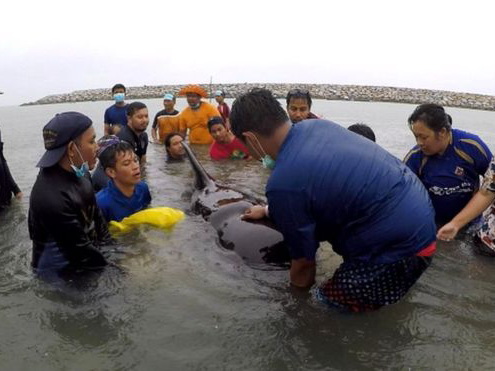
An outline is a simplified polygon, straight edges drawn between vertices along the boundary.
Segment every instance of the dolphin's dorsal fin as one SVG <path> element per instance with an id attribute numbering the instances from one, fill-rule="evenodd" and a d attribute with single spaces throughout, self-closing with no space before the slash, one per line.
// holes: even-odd
<path id="1" fill-rule="evenodd" d="M 182 144 L 188 157 L 194 171 L 195 175 L 195 186 L 197 189 L 212 188 L 216 188 L 214 181 L 214 179 L 210 176 L 199 162 L 194 154 L 188 145 L 183 141 Z"/>

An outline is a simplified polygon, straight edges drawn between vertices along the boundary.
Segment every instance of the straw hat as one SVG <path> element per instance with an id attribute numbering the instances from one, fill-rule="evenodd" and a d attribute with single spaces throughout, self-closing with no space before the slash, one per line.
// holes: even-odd
<path id="1" fill-rule="evenodd" d="M 180 90 L 178 94 L 180 96 L 184 96 L 191 93 L 193 94 L 197 94 L 202 97 L 205 98 L 207 98 L 207 93 L 201 86 L 197 85 L 187 85 Z"/>

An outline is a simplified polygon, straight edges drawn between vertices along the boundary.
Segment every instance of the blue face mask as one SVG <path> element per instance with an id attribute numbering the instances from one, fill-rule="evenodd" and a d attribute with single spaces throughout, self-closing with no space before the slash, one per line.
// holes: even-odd
<path id="1" fill-rule="evenodd" d="M 116 103 L 119 103 L 124 102 L 125 98 L 125 93 L 115 93 L 113 96 L 114 99 Z"/>
<path id="2" fill-rule="evenodd" d="M 272 170 L 273 170 L 276 164 L 276 161 L 269 155 L 264 151 L 256 136 L 254 137 L 256 140 L 257 144 L 264 155 L 260 155 L 262 154 L 257 150 L 255 146 L 251 145 L 251 146 L 257 153 L 257 155 L 261 158 L 262 166 L 267 169 Z"/>
<path id="3" fill-rule="evenodd" d="M 270 156 L 268 155 L 264 155 L 261 160 L 262 162 L 262 166 L 267 169 L 272 170 L 274 169 L 276 163 L 274 159 Z"/>
<path id="4" fill-rule="evenodd" d="M 190 106 L 193 110 L 195 110 L 199 108 L 201 103 L 199 101 L 198 103 L 193 105 L 191 103 Z"/>
<path id="5" fill-rule="evenodd" d="M 89 166 L 87 161 L 84 161 L 80 167 L 79 168 L 75 166 L 71 158 L 70 160 L 71 164 L 70 166 L 78 178 L 83 177 L 88 171 L 89 173 Z M 75 147 L 81 159 L 82 160 L 83 160 L 82 156 L 77 146 Z"/>

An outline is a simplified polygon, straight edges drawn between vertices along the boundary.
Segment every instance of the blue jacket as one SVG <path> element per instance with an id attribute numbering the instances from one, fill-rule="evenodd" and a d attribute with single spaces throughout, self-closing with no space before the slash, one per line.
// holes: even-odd
<path id="1" fill-rule="evenodd" d="M 101 210 L 103 215 L 108 222 L 113 220 L 120 221 L 124 218 L 147 207 L 151 201 L 151 196 L 147 184 L 142 181 L 137 184 L 133 194 L 131 197 L 127 197 L 116 187 L 115 183 L 111 180 L 106 188 L 103 189 L 96 194 L 96 199 L 98 206 Z"/>
<path id="2" fill-rule="evenodd" d="M 435 240 L 434 212 L 426 190 L 415 175 L 400 161 L 375 143 L 332 122 L 323 120 L 305 120 L 291 128 L 276 158 L 276 164 L 266 189 L 271 217 L 284 236 L 292 259 L 305 258 L 313 261 L 320 241 L 326 240 L 331 243 L 334 250 L 346 261 L 358 261 L 373 264 L 391 263 L 416 254 Z"/>
<path id="3" fill-rule="evenodd" d="M 479 177 L 484 175 L 493 156 L 486 144 L 476 135 L 456 129 L 452 129 L 452 136 L 449 144 L 443 155 L 426 156 L 416 145 L 406 156 L 403 162 L 416 174 L 427 189 L 435 210 L 437 223 L 442 225 L 448 222 L 464 208 L 479 187 Z"/>

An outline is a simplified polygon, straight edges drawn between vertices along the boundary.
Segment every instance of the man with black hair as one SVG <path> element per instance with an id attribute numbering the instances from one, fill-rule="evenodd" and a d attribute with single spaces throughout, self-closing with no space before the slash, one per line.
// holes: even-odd
<path id="1" fill-rule="evenodd" d="M 361 137 L 330 121 L 312 119 L 293 126 L 280 104 L 267 89 L 255 89 L 241 96 L 234 102 L 231 113 L 232 133 L 245 142 L 253 157 L 261 160 L 264 166 L 273 170 L 266 187 L 268 207 L 255 206 L 245 212 L 244 219 L 256 219 L 269 216 L 283 235 L 291 256 L 290 281 L 293 286 L 307 289 L 315 283 L 316 253 L 320 241 L 328 241 L 336 253 L 343 257 L 343 262 L 331 278 L 317 289 L 318 298 L 329 305 L 351 311 L 374 310 L 401 299 L 429 265 L 436 246 L 434 212 L 425 189 L 414 174 L 396 158 L 373 142 Z"/>
<path id="2" fill-rule="evenodd" d="M 311 112 L 312 101 L 311 96 L 309 91 L 304 89 L 291 89 L 286 96 L 287 110 L 290 119 L 293 123 L 297 123 L 303 120 L 308 119 L 316 119 L 319 117 Z"/>
<path id="3" fill-rule="evenodd" d="M 183 162 L 185 158 L 185 151 L 182 145 L 184 138 L 180 133 L 176 132 L 172 132 L 167 135 L 164 140 L 164 144 L 166 149 L 167 155 L 166 163 Z"/>
<path id="4" fill-rule="evenodd" d="M 100 147 L 98 151 L 98 157 L 106 174 L 110 178 L 109 185 L 96 194 L 97 203 L 107 221 L 120 221 L 124 218 L 147 207 L 151 201 L 151 196 L 147 184 L 141 180 L 141 174 L 139 161 L 137 156 L 134 152 L 134 148 L 128 142 L 122 141 L 117 136 L 108 136 L 99 141 Z"/>
<path id="5" fill-rule="evenodd" d="M 1 139 L 1 131 L 0 134 L 0 211 L 7 206 L 10 205 L 12 195 L 14 195 L 16 199 L 20 200 L 23 195 L 20 189 L 16 183 L 10 172 L 7 162 L 3 154 L 3 143 Z"/>
<path id="6" fill-rule="evenodd" d="M 97 206 L 93 189 L 88 173 L 96 164 L 96 150 L 95 131 L 89 118 L 79 112 L 65 112 L 55 115 L 42 130 L 46 152 L 37 164 L 40 170 L 30 196 L 30 203 L 28 220 L 30 237 L 33 241 L 32 264 L 39 276 L 50 281 L 57 281 L 62 278 L 72 277 L 72 274 L 99 269 L 107 265 L 107 261 L 100 250 L 100 246 L 108 244 L 112 242 L 105 222 Z"/>
<path id="7" fill-rule="evenodd" d="M 376 142 L 376 138 L 374 133 L 372 129 L 367 125 L 363 123 L 355 123 L 357 124 L 350 125 L 347 129 L 368 139 L 374 142 Z"/>
<path id="8" fill-rule="evenodd" d="M 131 144 L 141 164 L 146 163 L 146 153 L 148 145 L 148 137 L 146 130 L 149 123 L 149 119 L 148 110 L 145 104 L 141 102 L 133 102 L 127 106 L 127 123 L 117 135 L 122 140 L 126 141 Z"/>
<path id="9" fill-rule="evenodd" d="M 178 119 L 177 115 L 180 113 L 175 108 L 176 98 L 173 93 L 165 93 L 163 100 L 164 109 L 157 112 L 153 120 L 151 132 L 153 141 L 158 143 L 163 141 L 165 135 L 168 128 L 165 126 L 169 126 L 170 122 L 176 123 L 177 127 L 170 131 L 178 131 Z M 170 120 L 172 116 L 174 119 Z"/>
<path id="10" fill-rule="evenodd" d="M 105 112 L 104 119 L 104 135 L 113 134 L 117 134 L 123 127 L 127 125 L 127 111 L 126 113 L 127 105 L 125 99 L 126 89 L 124 85 L 119 83 L 114 85 L 111 91 L 115 104 L 107 108 Z"/>

